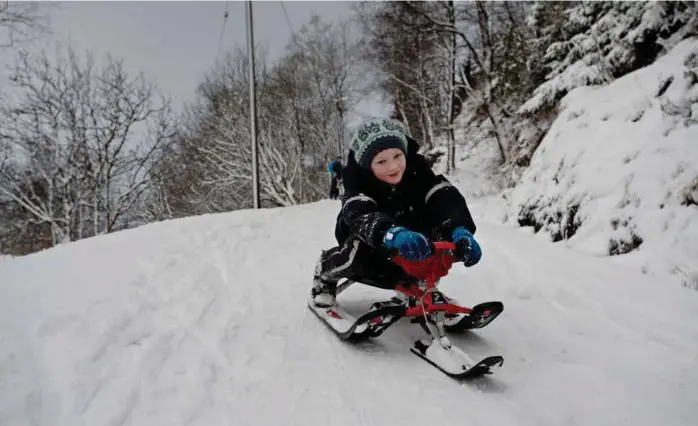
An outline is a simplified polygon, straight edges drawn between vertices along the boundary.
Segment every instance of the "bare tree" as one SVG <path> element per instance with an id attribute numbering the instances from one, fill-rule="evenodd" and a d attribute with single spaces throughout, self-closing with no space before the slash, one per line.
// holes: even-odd
<path id="1" fill-rule="evenodd" d="M 268 67 L 263 50 L 258 50 L 256 66 L 260 193 L 263 206 L 286 206 L 321 199 L 327 190 L 327 162 L 344 151 L 347 115 L 360 98 L 354 90 L 361 78 L 356 71 L 354 47 L 350 41 L 348 24 L 326 25 L 316 16 L 296 34 L 285 55 L 272 67 Z M 197 102 L 188 108 L 187 116 L 176 140 L 170 148 L 172 153 L 158 165 L 153 176 L 159 191 L 153 195 L 148 211 L 154 216 L 171 216 L 232 210 L 251 207 L 251 169 L 252 163 L 249 126 L 247 55 L 239 49 L 225 56 L 208 74 L 199 87 Z M 186 177 L 186 181 L 178 178 L 174 174 Z M 160 176 L 173 176 L 166 180 Z"/>
<path id="2" fill-rule="evenodd" d="M 427 150 L 433 146 L 435 133 L 441 122 L 439 96 L 437 85 L 442 73 L 438 69 L 437 40 L 433 32 L 428 32 L 421 30 L 427 23 L 424 19 L 404 2 L 366 3 L 357 6 L 358 20 L 364 35 L 361 45 L 364 59 L 369 63 L 373 64 L 381 79 L 381 88 L 393 96 L 394 117 L 400 119 L 417 138 L 423 143 Z M 431 10 L 434 6 L 431 2 L 423 6 Z"/>
<path id="3" fill-rule="evenodd" d="M 473 67 L 459 67 L 460 80 L 453 91 L 457 93 L 462 89 L 477 110 L 489 120 L 500 152 L 502 165 L 506 160 L 506 152 L 510 137 L 504 125 L 504 120 L 513 116 L 508 103 L 511 94 L 517 90 L 516 78 L 524 73 L 527 59 L 527 35 L 520 29 L 525 27 L 525 11 L 526 5 L 512 2 L 494 3 L 478 1 L 459 4 L 456 14 L 447 13 L 452 10 L 446 5 L 446 14 L 439 14 L 427 8 L 425 3 L 415 2 L 406 2 L 407 6 L 420 15 L 429 24 L 423 29 L 443 35 L 455 36 L 464 50 L 468 63 L 473 63 Z"/>
<path id="4" fill-rule="evenodd" d="M 192 160 L 200 162 L 201 167 L 192 168 L 200 185 L 199 192 L 188 195 L 198 198 L 200 205 L 208 211 L 224 211 L 241 208 L 251 207 L 251 142 L 249 132 L 249 110 L 246 103 L 249 98 L 247 82 L 247 57 L 243 51 L 239 50 L 229 55 L 211 72 L 199 89 L 201 97 L 199 104 L 190 109 L 189 136 L 179 141 L 186 145 L 180 149 L 197 152 Z M 283 108 L 285 100 L 279 98 L 270 87 L 271 78 L 266 68 L 264 54 L 258 54 L 258 134 L 260 173 L 260 191 L 263 204 L 280 206 L 298 203 L 295 181 L 301 161 L 297 151 L 283 136 L 292 125 Z"/>
<path id="5" fill-rule="evenodd" d="M 38 57 L 21 55 L 11 80 L 18 93 L 18 101 L 2 105 L 1 113 L 5 121 L 0 131 L 0 145 L 12 152 L 9 163 L 1 172 L 0 193 L 21 207 L 35 222 L 49 224 L 51 231 L 51 243 L 56 244 L 116 230 L 125 226 L 119 222 L 130 214 L 149 185 L 148 171 L 172 124 L 168 101 L 155 99 L 154 86 L 142 77 L 130 78 L 120 62 L 109 59 L 104 67 L 98 68 L 90 54 L 83 62 L 72 49 L 65 54 L 59 50 L 54 61 L 45 54 Z"/>
<path id="6" fill-rule="evenodd" d="M 43 12 L 47 5 L 38 2 L 22 1 L 0 1 L 0 48 L 4 48 L 13 47 L 19 44 L 32 40 L 34 35 L 48 32 L 48 27 L 45 23 L 45 16 Z"/>

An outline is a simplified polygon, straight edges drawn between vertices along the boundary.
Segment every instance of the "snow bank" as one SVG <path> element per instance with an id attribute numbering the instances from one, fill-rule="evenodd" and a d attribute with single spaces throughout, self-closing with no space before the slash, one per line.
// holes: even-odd
<path id="1" fill-rule="evenodd" d="M 554 241 L 569 238 L 568 245 L 599 255 L 620 255 L 617 260 L 641 266 L 644 272 L 672 274 L 687 286 L 698 288 L 698 40 L 693 38 L 682 42 L 652 65 L 627 75 L 604 87 L 584 87 L 573 90 L 562 100 L 558 117 L 532 159 L 531 165 L 509 197 L 509 220 L 542 231 Z"/>

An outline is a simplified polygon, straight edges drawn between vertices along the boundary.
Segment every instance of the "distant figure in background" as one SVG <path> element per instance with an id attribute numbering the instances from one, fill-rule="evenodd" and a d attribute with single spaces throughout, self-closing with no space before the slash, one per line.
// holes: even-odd
<path id="1" fill-rule="evenodd" d="M 329 173 L 331 178 L 330 191 L 329 193 L 330 199 L 336 199 L 340 197 L 339 184 L 341 183 L 343 166 L 341 162 L 341 158 L 337 156 L 337 158 L 329 163 L 328 168 Z"/>

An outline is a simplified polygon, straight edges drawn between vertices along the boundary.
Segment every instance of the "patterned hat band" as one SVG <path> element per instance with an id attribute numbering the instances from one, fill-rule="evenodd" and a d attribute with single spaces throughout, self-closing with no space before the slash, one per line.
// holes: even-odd
<path id="1" fill-rule="evenodd" d="M 397 148 L 402 150 L 406 154 L 408 145 L 406 135 L 406 129 L 403 124 L 390 119 L 376 118 L 372 118 L 360 123 L 352 140 L 351 148 L 358 164 L 364 168 L 369 169 L 373 159 L 381 150 L 392 148 Z"/>

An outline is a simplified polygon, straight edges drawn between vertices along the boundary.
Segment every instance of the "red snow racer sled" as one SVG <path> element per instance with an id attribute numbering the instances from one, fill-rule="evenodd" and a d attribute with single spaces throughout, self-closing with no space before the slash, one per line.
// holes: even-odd
<path id="1" fill-rule="evenodd" d="M 338 304 L 328 308 L 315 307 L 311 299 L 308 304 L 310 309 L 321 319 L 343 340 L 357 341 L 378 337 L 391 325 L 404 317 L 411 318 L 413 323 L 419 323 L 426 333 L 426 337 L 415 342 L 411 350 L 415 354 L 453 378 L 469 378 L 493 373 L 490 368 L 503 365 L 503 356 L 488 356 L 477 363 L 462 350 L 452 344 L 447 336 L 447 332 L 462 332 L 469 330 L 482 328 L 491 323 L 503 310 L 503 304 L 498 301 L 485 302 L 470 308 L 459 305 L 455 300 L 446 298 L 437 288 L 440 279 L 447 275 L 452 266 L 457 260 L 454 255 L 455 245 L 450 242 L 432 242 L 433 256 L 423 261 L 410 261 L 396 255 L 391 260 L 400 265 L 404 271 L 418 280 L 418 285 L 397 284 L 393 289 L 407 297 L 395 297 L 388 301 L 374 303 L 368 313 L 357 318 L 343 310 Z M 344 281 L 337 287 L 337 296 L 355 282 L 386 288 L 383 284 L 374 283 L 369 280 L 358 279 Z"/>

